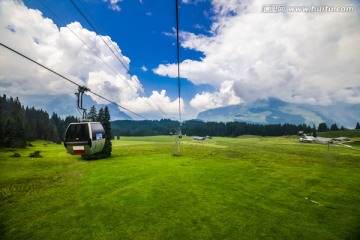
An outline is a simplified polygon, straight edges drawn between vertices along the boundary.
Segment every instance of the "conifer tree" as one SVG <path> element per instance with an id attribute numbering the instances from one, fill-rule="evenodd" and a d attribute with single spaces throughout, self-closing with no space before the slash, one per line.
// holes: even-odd
<path id="1" fill-rule="evenodd" d="M 316 128 L 314 123 L 312 131 L 313 133 L 313 137 L 317 137 Z"/>
<path id="2" fill-rule="evenodd" d="M 2 105 L 3 105 L 2 101 L 2 97 L 0 95 L 0 147 L 2 146 L 3 142 L 3 133 L 2 129 L 3 131 L 2 125 L 3 127 L 2 118 Z"/>
<path id="3" fill-rule="evenodd" d="M 104 115 L 104 110 L 105 109 L 101 108 L 100 109 L 97 116 L 97 121 L 101 123 L 103 123 L 105 114 Z"/>
<path id="4" fill-rule="evenodd" d="M 51 122 L 54 126 L 56 133 L 57 131 L 57 136 L 59 137 L 58 141 L 60 141 L 61 140 L 63 136 L 62 136 L 66 129 L 65 122 L 65 121 L 60 118 L 56 113 L 53 113 L 50 120 L 51 120 Z"/>
<path id="5" fill-rule="evenodd" d="M 88 119 L 90 119 L 92 121 L 96 121 L 98 120 L 98 116 L 97 111 L 94 105 L 93 105 L 90 110 L 90 111 L 88 115 Z"/>
<path id="6" fill-rule="evenodd" d="M 333 131 L 338 131 L 339 129 L 336 123 L 335 123 L 331 125 L 330 130 Z"/>
<path id="7" fill-rule="evenodd" d="M 360 123 L 358 121 L 355 128 L 356 129 L 360 129 Z"/>
<path id="8" fill-rule="evenodd" d="M 104 148 L 103 150 L 104 154 L 106 157 L 110 157 L 111 155 L 112 148 L 111 137 L 111 125 L 110 118 L 111 118 L 108 107 L 106 106 L 104 110 L 103 121 L 101 122 L 104 128 L 105 132 L 105 137 L 106 135 Z"/>
<path id="9" fill-rule="evenodd" d="M 329 130 L 329 129 L 326 123 L 324 122 L 322 123 L 320 123 L 318 127 L 318 132 L 325 132 Z"/>
<path id="10" fill-rule="evenodd" d="M 10 99 L 11 108 L 11 112 L 8 118 L 5 125 L 4 134 L 4 146 L 7 147 L 20 148 L 24 148 L 26 145 L 26 138 L 24 124 L 24 119 L 23 117 L 21 105 L 17 97 L 14 101 L 11 97 Z"/>

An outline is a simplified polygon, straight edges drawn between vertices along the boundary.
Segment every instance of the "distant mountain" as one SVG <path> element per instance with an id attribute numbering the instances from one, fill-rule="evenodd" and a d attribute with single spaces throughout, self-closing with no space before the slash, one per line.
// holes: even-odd
<path id="1" fill-rule="evenodd" d="M 20 97 L 20 100 L 24 106 L 32 107 L 33 105 L 37 109 L 42 109 L 47 112 L 51 116 L 53 112 L 57 113 L 59 116 L 64 117 L 71 115 L 78 117 L 82 116 L 82 113 L 78 112 L 75 94 L 73 98 L 66 95 L 58 95 L 56 96 L 24 96 Z M 83 105 L 86 109 L 89 114 L 90 109 L 93 105 L 96 107 L 97 111 L 101 108 L 108 106 L 111 117 L 111 121 L 118 120 L 133 120 L 130 116 L 118 109 L 117 105 L 111 104 L 97 104 L 89 95 L 83 95 Z"/>
<path id="2" fill-rule="evenodd" d="M 104 108 L 106 106 L 108 107 L 111 117 L 111 121 L 120 120 L 132 120 L 132 118 L 128 115 L 120 110 L 119 109 L 116 105 L 112 104 L 102 105 L 104 104 L 97 104 L 99 105 L 95 105 L 98 111 L 100 108 Z"/>
<path id="3" fill-rule="evenodd" d="M 301 124 L 305 123 L 309 125 L 317 125 L 322 122 L 326 122 L 329 126 L 335 122 L 340 128 L 342 126 L 350 128 L 355 128 L 356 123 L 360 121 L 360 105 L 342 104 L 339 103 L 327 106 L 316 106 L 308 104 L 302 104 L 288 103 L 275 98 L 266 99 L 258 100 L 250 104 L 241 104 L 207 110 L 198 114 L 197 119 L 205 121 L 227 122 L 234 121 L 251 123 L 272 124 L 282 124 L 286 123 L 295 124 Z"/>

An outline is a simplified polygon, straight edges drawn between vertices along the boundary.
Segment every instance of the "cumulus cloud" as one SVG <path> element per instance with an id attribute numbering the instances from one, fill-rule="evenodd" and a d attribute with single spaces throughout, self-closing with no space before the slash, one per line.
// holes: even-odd
<path id="1" fill-rule="evenodd" d="M 155 118 L 153 109 L 156 109 L 164 114 L 162 117 L 167 118 L 177 118 L 179 110 L 179 99 L 172 101 L 166 94 L 166 90 L 162 90 L 161 92 L 153 91 L 151 95 L 151 102 L 148 98 L 144 97 L 133 98 L 122 102 L 124 107 L 128 108 L 136 112 L 140 112 L 144 114 L 150 118 Z M 183 99 L 180 99 L 181 112 L 185 113 L 184 103 Z M 157 113 L 157 117 L 159 117 L 158 115 Z"/>
<path id="2" fill-rule="evenodd" d="M 200 94 L 196 94 L 194 98 L 190 101 L 190 105 L 195 108 L 199 110 L 203 110 L 215 108 L 220 107 L 227 105 L 233 105 L 242 103 L 242 100 L 234 94 L 233 86 L 233 82 L 229 81 L 226 81 L 222 83 L 220 91 L 211 93 L 209 92 L 204 92 Z"/>
<path id="3" fill-rule="evenodd" d="M 121 9 L 119 5 L 117 4 L 123 0 L 102 0 L 105 2 L 109 2 L 109 6 L 108 4 L 109 9 L 116 11 L 120 11 Z"/>
<path id="4" fill-rule="evenodd" d="M 213 22 L 211 28 L 211 34 L 207 36 L 186 32 L 181 32 L 182 42 L 182 47 L 202 52 L 204 57 L 197 61 L 186 59 L 181 64 L 181 75 L 196 85 L 210 84 L 217 90 L 195 95 L 190 104 L 200 110 L 227 105 L 244 101 L 250 102 L 260 98 L 274 97 L 290 102 L 320 104 L 327 105 L 335 102 L 354 103 L 360 103 L 360 60 L 359 56 L 360 50 L 360 13 L 358 3 L 354 1 L 341 1 L 341 5 L 348 6 L 354 6 L 354 12 L 340 13 L 333 12 L 311 13 L 307 12 L 261 13 L 262 6 L 269 3 L 264 1 L 212 0 Z M 165 76 L 176 77 L 176 64 L 160 64 L 153 72 Z M 319 1 L 302 1 L 295 5 L 320 5 L 325 4 L 334 6 L 339 5 L 339 1 Z M 285 3 L 289 7 L 295 1 L 290 1 Z M 278 2 L 284 5 L 284 1 Z"/>
<path id="5" fill-rule="evenodd" d="M 123 55 L 118 45 L 107 36 L 100 37 L 95 33 L 86 29 L 77 22 L 70 23 L 65 27 L 58 28 L 52 20 L 44 17 L 40 11 L 27 8 L 21 1 L 0 1 L 0 28 L 1 42 L 70 79 L 80 85 L 85 85 L 95 92 L 117 103 L 127 105 L 131 111 L 133 103 L 139 114 L 152 111 L 158 113 L 158 109 L 146 103 L 147 109 L 136 106 L 136 102 L 154 102 L 143 96 L 143 88 L 137 76 L 132 76 L 127 73 L 130 63 L 130 59 Z M 5 93 L 12 96 L 27 97 L 26 105 L 36 104 L 35 96 L 44 96 L 41 98 L 46 100 L 46 96 L 66 96 L 74 98 L 74 94 L 77 90 L 77 86 L 59 77 L 4 48 L 0 46 L 0 93 Z M 173 102 L 165 95 L 166 91 L 158 94 L 153 93 L 153 97 L 157 99 L 163 108 L 173 109 Z M 104 43 L 103 38 L 107 41 L 121 59 L 121 64 Z M 102 99 L 90 94 L 93 99 L 99 103 L 107 103 Z M 95 56 L 88 46 L 101 57 L 101 59 Z M 75 105 L 72 101 L 68 101 L 70 107 Z"/>
<path id="6" fill-rule="evenodd" d="M 146 68 L 147 67 L 143 65 L 141 68 L 142 71 L 147 72 L 149 70 Z"/>
<path id="7" fill-rule="evenodd" d="M 182 3 L 185 4 L 195 4 L 195 5 L 199 3 L 199 2 L 203 2 L 207 0 L 182 0 Z"/>

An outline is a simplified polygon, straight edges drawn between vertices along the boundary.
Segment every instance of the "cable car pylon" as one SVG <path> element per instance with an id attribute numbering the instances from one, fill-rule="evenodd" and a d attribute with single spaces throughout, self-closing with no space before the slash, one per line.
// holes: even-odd
<path id="1" fill-rule="evenodd" d="M 89 91 L 90 89 L 84 86 L 78 86 L 78 92 L 75 93 L 75 94 L 77 97 L 77 106 L 79 110 L 83 111 L 83 113 L 82 120 L 86 120 L 87 118 L 87 114 L 86 110 L 88 109 L 83 108 L 83 100 L 82 102 L 84 92 Z"/>
<path id="2" fill-rule="evenodd" d="M 178 83 L 178 91 L 179 111 L 179 127 L 175 141 L 175 149 L 174 156 L 180 156 L 181 154 L 180 150 L 182 134 L 181 131 L 182 124 L 181 115 L 181 105 L 180 82 L 180 53 L 179 34 L 179 7 L 178 0 L 175 0 L 176 14 L 176 32 L 177 52 L 177 65 L 178 77 L 177 75 Z"/>

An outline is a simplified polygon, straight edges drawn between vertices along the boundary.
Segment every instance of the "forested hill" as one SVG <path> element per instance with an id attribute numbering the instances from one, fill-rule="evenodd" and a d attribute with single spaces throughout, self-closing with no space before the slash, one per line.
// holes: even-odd
<path id="1" fill-rule="evenodd" d="M 330 130 L 337 131 L 345 128 L 339 127 L 335 124 L 328 127 L 326 123 L 322 123 L 317 126 L 311 126 L 304 124 L 300 125 L 288 124 L 254 124 L 242 122 L 229 122 L 225 123 L 221 122 L 205 122 L 197 120 L 192 120 L 186 121 L 182 124 L 182 134 L 190 136 L 204 136 L 208 135 L 211 136 L 234 137 L 242 135 L 276 136 L 291 135 L 296 135 L 299 131 L 303 131 L 304 133 L 313 134 L 318 131 L 324 132 Z M 112 122 L 112 132 L 114 136 L 149 136 L 175 134 L 177 133 L 179 126 L 179 122 L 172 120 L 149 120 L 139 121 L 119 120 Z M 360 128 L 359 122 L 356 127 Z"/>
<path id="2" fill-rule="evenodd" d="M 234 137 L 242 135 L 251 135 L 272 136 L 293 135 L 301 131 L 312 133 L 314 128 L 307 125 L 279 124 L 270 124 L 266 125 L 260 124 L 251 124 L 243 122 L 229 122 L 225 123 L 221 122 L 206 122 L 195 120 L 191 120 L 189 121 L 185 121 L 182 125 L 182 134 L 190 136 L 211 136 Z M 177 134 L 180 122 L 172 120 L 149 121 L 151 120 L 137 121 L 119 120 L 112 122 L 112 131 L 115 136 L 143 136 Z"/>
<path id="3" fill-rule="evenodd" d="M 47 140 L 56 143 L 61 143 L 62 136 L 65 131 L 66 127 L 69 123 L 78 121 L 78 119 L 72 116 L 69 116 L 64 119 L 62 119 L 54 112 L 51 117 L 46 111 L 36 109 L 32 106 L 31 108 L 22 106 L 18 98 L 8 97 L 5 95 L 0 96 L 0 146 L 9 147 L 25 147 L 27 141 L 31 141 L 37 139 Z"/>
<path id="4" fill-rule="evenodd" d="M 64 136 L 66 128 L 70 123 L 79 121 L 79 119 L 73 116 L 68 116 L 64 119 L 60 118 L 56 113 L 52 113 L 51 118 L 46 111 L 36 109 L 22 106 L 18 98 L 8 97 L 4 95 L 0 97 L 0 147 L 25 147 L 27 142 L 37 139 L 47 140 L 56 143 L 60 143 Z M 249 135 L 272 136 L 292 135 L 296 134 L 300 131 L 307 133 L 313 134 L 317 131 L 324 132 L 330 130 L 335 131 L 344 129 L 334 124 L 329 127 L 325 123 L 321 123 L 317 126 L 287 124 L 254 124 L 242 122 L 206 122 L 195 120 L 182 122 L 182 134 L 192 136 L 219 136 L 234 137 L 242 135 Z M 119 120 L 111 122 L 111 129 L 112 137 L 117 136 L 147 136 L 177 134 L 179 127 L 179 121 L 166 119 L 160 120 L 146 120 L 142 121 L 126 120 Z M 103 118 L 102 114 L 108 110 L 106 106 L 97 113 L 96 108 L 93 106 L 90 111 L 88 117 L 95 121 L 101 121 Z M 355 128 L 360 129 L 360 125 L 358 122 Z"/>
<path id="5" fill-rule="evenodd" d="M 68 116 L 64 119 L 58 116 L 57 113 L 52 113 L 51 118 L 47 112 L 41 109 L 39 110 L 32 107 L 31 108 L 22 106 L 18 98 L 8 97 L 5 95 L 0 96 L 0 147 L 9 147 L 18 148 L 25 147 L 27 142 L 37 139 L 45 140 L 60 144 L 64 137 L 67 126 L 71 123 L 80 121 L 79 119 L 73 116 Z M 104 127 L 111 117 L 107 106 L 104 108 L 100 108 L 98 113 L 94 105 L 92 107 L 87 117 L 93 121 L 97 121 L 102 123 Z M 111 130 L 109 127 L 109 133 Z"/>

